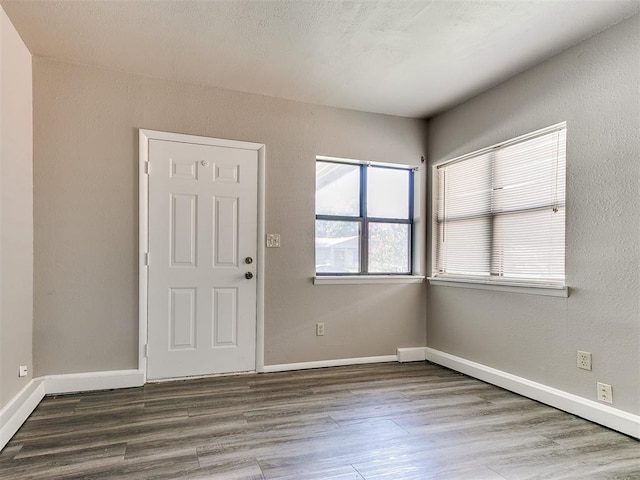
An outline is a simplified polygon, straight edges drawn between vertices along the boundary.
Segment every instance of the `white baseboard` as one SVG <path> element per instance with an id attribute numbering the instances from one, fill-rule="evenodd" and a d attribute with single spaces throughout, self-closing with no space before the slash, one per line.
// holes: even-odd
<path id="1" fill-rule="evenodd" d="M 91 372 L 72 374 L 49 375 L 42 377 L 44 380 L 46 394 L 60 394 L 100 390 L 135 387 L 144 385 L 144 373 L 139 370 L 120 370 L 116 371 L 111 371 Z"/>
<path id="2" fill-rule="evenodd" d="M 122 370 L 118 371 L 92 372 L 73 374 L 51 375 L 34 378 L 0 410 L 0 452 L 45 396 L 49 394 L 59 394 L 140 386 L 144 385 L 144 373 L 139 370 Z"/>
<path id="3" fill-rule="evenodd" d="M 0 411 L 0 452 L 37 406 L 45 395 L 44 383 L 40 377 L 29 381 L 22 390 L 15 395 Z"/>
<path id="4" fill-rule="evenodd" d="M 425 349 L 426 355 L 426 360 L 452 369 L 500 387 L 546 404 L 610 428 L 636 438 L 640 439 L 640 416 L 619 410 L 579 396 L 520 377 L 428 347 Z"/>
<path id="5" fill-rule="evenodd" d="M 398 348 L 397 351 L 398 360 L 400 363 L 409 362 L 424 361 L 426 358 L 426 352 L 425 347 L 409 347 L 405 348 Z"/>
<path id="6" fill-rule="evenodd" d="M 352 365 L 374 363 L 394 362 L 398 361 L 397 355 L 388 355 L 386 356 L 363 357 L 353 358 L 328 360 L 307 362 L 283 364 L 269 365 L 264 365 L 264 373 L 278 372 L 287 371 L 319 368 Z"/>

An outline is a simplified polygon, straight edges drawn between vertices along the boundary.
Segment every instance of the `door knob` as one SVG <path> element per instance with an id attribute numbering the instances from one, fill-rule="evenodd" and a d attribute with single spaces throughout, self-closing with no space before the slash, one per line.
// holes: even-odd
<path id="1" fill-rule="evenodd" d="M 247 272 L 246 274 L 245 272 L 245 278 L 247 279 L 251 279 L 253 278 L 253 274 L 251 272 Z"/>
<path id="2" fill-rule="evenodd" d="M 245 258 L 245 263 L 248 264 L 252 264 L 253 262 L 253 258 L 249 256 Z"/>

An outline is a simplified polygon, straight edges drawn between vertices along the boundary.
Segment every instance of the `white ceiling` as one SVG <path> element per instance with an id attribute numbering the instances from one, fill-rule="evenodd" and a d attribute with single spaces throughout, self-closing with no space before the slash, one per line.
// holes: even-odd
<path id="1" fill-rule="evenodd" d="M 576 43 L 640 11 L 640 0 L 348 0 L 169 0 L 141 1 L 0 0 L 2 5 L 33 55 L 151 76 L 324 105 L 413 117 L 426 117 L 466 99 Z"/>

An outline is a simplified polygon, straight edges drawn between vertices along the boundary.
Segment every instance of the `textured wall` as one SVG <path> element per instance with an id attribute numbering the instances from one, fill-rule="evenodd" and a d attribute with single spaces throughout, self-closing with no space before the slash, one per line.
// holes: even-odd
<path id="1" fill-rule="evenodd" d="M 19 365 L 26 365 L 32 370 L 33 291 L 32 287 L 33 265 L 32 139 L 32 77 L 31 55 L 10 22 L 4 11 L 0 7 L 0 407 L 5 404 L 30 380 L 31 374 L 18 378 Z"/>
<path id="2" fill-rule="evenodd" d="M 428 287 L 428 312 L 427 341 L 431 347 L 590 399 L 596 399 L 596 380 L 613 385 L 615 407 L 638 414 L 640 410 L 640 226 L 640 167 L 639 129 L 640 125 L 640 16 L 636 16 L 582 43 L 467 102 L 431 120 L 429 142 L 430 162 L 439 162 L 562 121 L 567 121 L 567 279 L 572 291 L 568 299 L 445 287 Z M 577 349 L 593 352 L 593 372 L 576 369 Z"/>
<path id="3" fill-rule="evenodd" d="M 424 121 L 342 110 L 159 80 L 34 58 L 34 130 L 35 304 L 34 343 L 36 375 L 131 368 L 137 367 L 138 290 L 137 285 L 138 174 L 137 128 L 143 128 L 266 143 L 266 230 L 281 234 L 281 248 L 266 251 L 265 330 L 265 364 L 393 354 L 398 346 L 425 346 L 425 286 L 419 285 L 314 286 L 310 280 L 314 272 L 314 216 L 315 154 L 418 165 L 426 150 Z M 316 338 L 314 324 L 320 320 L 326 323 L 326 336 Z"/>

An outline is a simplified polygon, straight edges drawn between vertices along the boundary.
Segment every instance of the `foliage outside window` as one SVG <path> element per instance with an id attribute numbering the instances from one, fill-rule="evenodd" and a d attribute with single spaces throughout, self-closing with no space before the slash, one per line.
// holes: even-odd
<path id="1" fill-rule="evenodd" d="M 318 159 L 316 163 L 316 227 L 315 244 L 316 275 L 411 274 L 412 257 L 413 172 L 409 167 L 351 163 L 332 160 Z"/>

